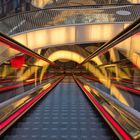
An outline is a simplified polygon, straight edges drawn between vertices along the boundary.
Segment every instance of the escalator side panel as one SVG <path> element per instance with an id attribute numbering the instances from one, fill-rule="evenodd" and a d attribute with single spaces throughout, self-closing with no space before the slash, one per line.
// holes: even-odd
<path id="1" fill-rule="evenodd" d="M 37 139 L 41 140 L 46 139 L 52 140 L 50 139 L 77 139 L 75 140 L 84 139 L 92 139 L 113 140 L 114 136 L 111 130 L 108 126 L 100 116 L 96 110 L 88 101 L 75 83 L 61 83 L 49 93 L 47 97 L 42 100 L 17 123 L 3 136 L 3 140 L 26 140 Z"/>

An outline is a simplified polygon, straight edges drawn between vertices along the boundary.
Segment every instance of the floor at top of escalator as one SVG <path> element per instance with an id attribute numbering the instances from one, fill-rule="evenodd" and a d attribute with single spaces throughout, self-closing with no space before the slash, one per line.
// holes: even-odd
<path id="1" fill-rule="evenodd" d="M 29 111 L 16 123 L 3 135 L 2 139 L 5 140 L 64 140 L 62 139 L 69 140 L 93 140 L 91 139 L 97 140 L 95 139 L 102 140 L 116 140 L 116 138 L 112 131 L 109 127 L 100 116 L 96 110 L 89 102 L 82 92 L 70 77 L 66 77 L 72 82 L 68 83 L 65 80 L 61 83 L 55 88 L 36 105 Z"/>
<path id="2" fill-rule="evenodd" d="M 62 81 L 61 83 L 74 83 L 74 80 L 72 76 L 65 76 L 65 77 Z"/>

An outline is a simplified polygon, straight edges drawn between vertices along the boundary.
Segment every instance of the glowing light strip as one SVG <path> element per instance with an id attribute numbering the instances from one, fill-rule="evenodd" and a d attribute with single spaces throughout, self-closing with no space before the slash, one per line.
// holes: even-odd
<path id="1" fill-rule="evenodd" d="M 93 80 L 100 82 L 101 81 L 97 80 L 99 79 L 92 76 L 84 75 L 80 75 L 83 77 L 88 79 Z M 122 79 L 121 82 L 125 82 L 129 84 L 140 84 L 140 82 L 134 82 L 131 80 L 126 80 Z M 116 79 L 115 78 L 111 78 L 112 81 L 116 81 Z"/>
<path id="2" fill-rule="evenodd" d="M 35 80 L 31 80 L 33 81 L 25 82 L 18 84 L 10 86 L 2 87 L 1 86 L 0 91 L 3 91 L 15 88 L 22 86 L 28 85 L 34 83 L 35 81 Z M 51 78 L 55 76 L 56 75 L 51 75 L 53 76 L 47 77 L 46 79 L 42 79 L 44 80 L 48 79 L 47 78 Z M 36 80 L 38 81 L 40 80 L 38 79 Z"/>
<path id="3" fill-rule="evenodd" d="M 79 80 L 74 78 L 77 83 L 84 92 L 89 99 L 97 109 L 99 109 L 101 113 L 111 124 L 122 137 L 124 140 L 132 140 L 132 139 L 123 129 L 111 116 L 99 103 L 90 92 L 87 91 L 83 86 Z"/>
<path id="4" fill-rule="evenodd" d="M 0 83 L 12 82 L 11 81 L 15 78 L 11 79 L 5 80 L 6 79 L 0 80 Z"/>
<path id="5" fill-rule="evenodd" d="M 132 84 L 140 84 L 140 82 L 135 82 L 132 80 L 126 80 L 122 79 L 123 82 L 126 82 Z"/>
<path id="6" fill-rule="evenodd" d="M 8 44 L 6 45 L 10 45 L 8 47 L 12 48 L 20 52 L 28 55 L 33 57 L 44 61 L 50 64 L 51 65 L 55 66 L 56 64 L 53 62 L 52 62 L 45 58 L 34 52 L 28 48 L 26 48 L 17 44 L 10 41 L 9 40 L 2 37 L 0 37 L 0 41 L 3 41 L 1 42 Z"/>
<path id="7" fill-rule="evenodd" d="M 140 95 L 140 90 L 135 89 L 127 87 L 128 86 L 124 86 L 116 84 L 112 84 L 113 86 L 123 89 L 136 93 Z"/>
<path id="8" fill-rule="evenodd" d="M 30 101 L 22 107 L 16 112 L 3 122 L 0 124 L 0 130 L 4 129 L 6 127 L 15 119 L 27 110 L 28 110 L 29 107 L 34 104 L 46 94 L 48 93 L 46 92 L 48 92 L 61 81 L 64 77 L 62 77 L 59 79 L 51 85 L 45 90 L 35 97 Z"/>
<path id="9" fill-rule="evenodd" d="M 29 82 L 25 82 L 18 84 L 4 87 L 0 88 L 0 91 L 3 91 L 15 88 L 22 86 L 23 86 L 33 83 L 35 81 L 31 81 Z"/>
<path id="10" fill-rule="evenodd" d="M 83 75 L 82 76 L 82 77 L 92 80 L 99 82 L 101 82 L 96 78 L 91 76 Z"/>
<path id="11" fill-rule="evenodd" d="M 136 93 L 140 94 L 140 90 L 135 89 L 127 87 L 128 86 L 124 86 L 116 84 L 112 84 L 113 86 L 118 87 L 122 89 L 128 90 L 133 92 Z M 100 82 L 97 78 L 91 77 L 93 76 L 82 75 L 82 77 L 92 80 L 96 81 L 100 83 Z M 127 80 L 122 80 L 122 81 L 132 84 L 132 82 Z M 139 82 L 135 82 L 134 84 L 140 84 Z M 117 81 L 112 78 L 111 80 L 115 81 Z"/>

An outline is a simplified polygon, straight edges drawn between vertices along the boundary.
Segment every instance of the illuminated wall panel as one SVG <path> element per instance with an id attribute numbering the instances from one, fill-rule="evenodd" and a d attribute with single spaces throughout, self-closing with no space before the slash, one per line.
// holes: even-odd
<path id="1" fill-rule="evenodd" d="M 119 51 L 120 53 L 121 51 L 121 55 L 122 53 L 125 57 L 129 57 L 130 55 L 130 50 L 131 42 L 131 38 L 132 37 L 128 38 L 124 41 L 116 45 L 116 47 Z"/>
<path id="2" fill-rule="evenodd" d="M 27 34 L 26 33 L 18 35 L 17 35 L 12 38 L 14 39 L 22 44 L 26 46 L 28 46 Z"/>
<path id="3" fill-rule="evenodd" d="M 139 53 L 140 51 L 140 32 L 138 32 L 138 33 L 134 35 L 130 38 L 132 38 L 131 46 L 131 50 L 135 53 Z"/>
<path id="4" fill-rule="evenodd" d="M 34 31 L 27 33 L 28 45 L 29 48 L 32 49 L 38 48 L 38 46 L 46 47 L 45 46 L 47 43 L 48 45 L 48 36 L 46 32 L 46 30 L 36 30 L 38 31 Z"/>
<path id="5" fill-rule="evenodd" d="M 67 27 L 62 27 L 50 29 L 46 30 L 48 39 L 47 45 L 55 45 L 55 44 L 57 45 L 71 43 L 75 42 L 75 26 L 71 26 Z"/>
<path id="6" fill-rule="evenodd" d="M 134 3 L 140 3 L 140 0 L 128 0 L 129 2 Z"/>
<path id="7" fill-rule="evenodd" d="M 33 49 L 45 47 L 57 45 L 68 44 L 74 43 L 75 41 L 75 26 L 71 26 L 67 27 L 62 27 L 50 29 L 42 29 L 38 30 L 25 33 L 24 33 L 20 35 L 13 36 L 14 39 L 26 46 L 30 48 L 31 49 Z"/>
<path id="8" fill-rule="evenodd" d="M 98 25 L 85 25 L 69 26 L 63 27 L 45 28 L 41 29 L 24 33 L 13 36 L 14 39 L 23 44 L 31 49 L 35 49 L 37 48 L 59 46 L 66 44 L 86 43 L 87 42 L 98 42 L 107 41 L 109 40 L 121 31 L 123 30 L 124 26 L 123 24 L 102 24 Z"/>
<path id="9" fill-rule="evenodd" d="M 50 2 L 50 0 L 32 0 L 32 5 L 37 6 L 35 7 L 43 8 L 44 6 Z"/>
<path id="10" fill-rule="evenodd" d="M 123 27 L 123 25 L 121 24 L 114 24 L 116 25 L 110 24 L 102 24 L 97 25 L 93 25 L 79 26 L 77 28 L 77 42 L 81 42 L 81 40 L 84 42 L 100 42 L 109 40 L 121 31 L 122 31 Z"/>

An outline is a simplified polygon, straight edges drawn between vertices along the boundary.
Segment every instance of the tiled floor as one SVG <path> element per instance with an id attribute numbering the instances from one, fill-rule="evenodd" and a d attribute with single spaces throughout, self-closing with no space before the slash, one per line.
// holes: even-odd
<path id="1" fill-rule="evenodd" d="M 63 139 L 70 140 L 89 140 L 93 139 L 104 140 L 114 140 L 113 135 L 111 131 L 107 125 L 99 115 L 98 113 L 93 106 L 90 105 L 90 104 L 81 91 L 78 86 L 74 83 L 68 83 L 62 82 L 64 83 L 61 83 L 48 94 L 48 96 L 45 96 L 43 100 L 40 102 L 30 111 L 24 116 L 11 128 L 7 131 L 5 136 L 1 139 L 6 140 L 59 140 Z"/>

